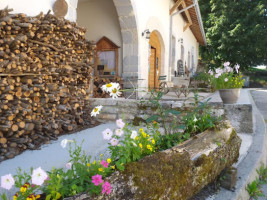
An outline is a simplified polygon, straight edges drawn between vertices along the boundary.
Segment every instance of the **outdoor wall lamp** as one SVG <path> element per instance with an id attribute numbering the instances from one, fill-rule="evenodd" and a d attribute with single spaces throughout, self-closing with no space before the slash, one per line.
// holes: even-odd
<path id="1" fill-rule="evenodd" d="M 150 39 L 151 31 L 150 33 L 149 29 L 147 29 L 142 32 L 142 36 L 145 36 L 147 38 L 145 39 Z"/>
<path id="2" fill-rule="evenodd" d="M 180 42 L 182 45 L 183 43 L 183 38 L 179 38 L 178 40 L 178 44 Z"/>

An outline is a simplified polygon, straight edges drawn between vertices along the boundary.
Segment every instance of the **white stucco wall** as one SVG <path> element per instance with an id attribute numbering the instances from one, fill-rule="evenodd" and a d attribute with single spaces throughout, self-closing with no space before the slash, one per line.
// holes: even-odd
<path id="1" fill-rule="evenodd" d="M 169 4 L 164 0 L 132 0 L 132 3 L 135 8 L 136 12 L 137 27 L 139 39 L 139 57 L 140 61 L 139 68 L 139 78 L 147 80 L 143 81 L 141 87 L 148 87 L 149 59 L 149 40 L 142 36 L 142 32 L 148 28 L 150 32 L 157 31 L 161 37 L 159 37 L 162 46 L 161 65 L 161 75 L 168 75 L 168 68 L 165 66 L 168 66 L 169 42 Z"/>
<path id="2" fill-rule="evenodd" d="M 86 39 L 95 41 L 96 42 L 104 36 L 108 38 L 118 46 L 121 47 L 119 50 L 119 76 L 122 72 L 122 41 L 121 30 L 117 13 L 116 9 L 114 5 L 113 0 L 79 0 L 77 11 L 77 22 L 79 26 L 84 26 L 87 30 L 86 35 Z"/>
<path id="3" fill-rule="evenodd" d="M 173 4 L 174 4 L 172 0 L 132 0 L 132 3 L 136 11 L 137 26 L 139 38 L 139 57 L 140 61 L 139 70 L 139 77 L 143 79 L 148 79 L 149 53 L 149 41 L 141 36 L 142 32 L 146 29 L 150 29 L 150 32 L 157 30 L 160 34 L 162 38 L 162 42 L 164 50 L 162 56 L 162 60 L 161 67 L 162 65 L 161 75 L 167 75 L 169 80 L 171 80 L 171 71 L 169 68 L 169 57 L 172 54 L 169 52 L 170 42 L 170 18 L 169 11 Z M 174 36 L 176 40 L 176 49 L 175 64 L 179 58 L 180 60 L 181 48 L 181 43 L 177 43 L 179 38 L 183 38 L 184 54 L 186 63 L 188 62 L 187 60 L 188 50 L 192 55 L 192 46 L 194 49 L 194 60 L 195 66 L 197 66 L 198 52 L 198 43 L 192 32 L 189 28 L 184 32 L 183 29 L 185 23 L 181 15 L 177 15 L 173 17 L 172 36 Z M 147 87 L 147 81 L 143 81 L 142 87 Z"/>
<path id="4" fill-rule="evenodd" d="M 0 9 L 4 9 L 7 5 L 8 7 L 13 9 L 14 11 L 11 13 L 24 13 L 28 15 L 29 16 L 35 16 L 42 12 L 45 14 L 50 10 L 51 10 L 53 14 L 52 7 L 56 0 L 0 0 Z M 76 21 L 76 9 L 78 0 L 66 0 L 69 6 L 68 12 L 65 18 L 71 21 Z"/>

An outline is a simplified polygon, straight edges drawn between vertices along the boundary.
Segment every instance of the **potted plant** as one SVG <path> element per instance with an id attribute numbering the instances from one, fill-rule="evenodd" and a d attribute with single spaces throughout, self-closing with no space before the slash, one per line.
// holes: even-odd
<path id="1" fill-rule="evenodd" d="M 222 100 L 224 104 L 231 104 L 236 103 L 240 95 L 240 89 L 244 84 L 244 80 L 242 75 L 239 70 L 240 67 L 237 63 L 234 67 L 230 67 L 230 62 L 225 62 L 223 67 L 217 68 L 216 68 L 214 72 L 211 68 L 209 71 L 209 80 L 212 86 L 215 90 L 219 90 L 219 93 Z"/>

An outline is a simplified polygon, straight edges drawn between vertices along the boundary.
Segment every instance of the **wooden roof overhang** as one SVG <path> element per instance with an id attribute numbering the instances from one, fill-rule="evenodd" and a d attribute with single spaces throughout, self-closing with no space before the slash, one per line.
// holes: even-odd
<path id="1" fill-rule="evenodd" d="M 202 20 L 199 11 L 199 15 L 197 12 L 198 12 L 197 9 L 200 9 L 195 6 L 192 6 L 192 7 L 185 11 L 181 13 L 182 17 L 183 17 L 187 24 L 184 27 L 184 32 L 189 27 L 197 40 L 201 45 L 206 45 L 206 39 L 204 29 L 202 24 Z M 178 8 L 178 10 L 182 10 L 194 4 L 194 1 L 192 0 L 172 0 L 176 3 L 174 5 L 170 10 L 170 15 L 172 15 Z"/>

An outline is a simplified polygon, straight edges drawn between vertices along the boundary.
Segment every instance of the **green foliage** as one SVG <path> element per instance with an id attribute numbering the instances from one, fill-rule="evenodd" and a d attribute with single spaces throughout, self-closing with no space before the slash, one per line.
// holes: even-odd
<path id="1" fill-rule="evenodd" d="M 71 168 L 67 170 L 61 169 L 63 168 L 58 169 L 54 169 L 50 172 L 48 172 L 49 176 L 49 180 L 46 181 L 44 187 L 42 187 L 42 191 L 46 194 L 46 200 L 56 200 L 62 198 L 71 196 L 76 195 L 83 192 L 89 192 L 92 194 L 100 194 L 101 190 L 101 185 L 95 186 L 92 182 L 92 176 L 97 175 L 95 174 L 102 175 L 103 178 L 107 176 L 111 173 L 112 169 L 111 167 L 104 167 L 101 165 L 101 161 L 95 161 L 91 162 L 91 157 L 86 156 L 84 151 L 82 151 L 82 144 L 78 146 L 75 140 L 69 144 L 69 153 L 70 159 L 69 163 L 71 163 Z M 71 145 L 74 144 L 74 147 Z M 102 161 L 102 155 L 101 158 Z"/>
<path id="2" fill-rule="evenodd" d="M 259 197 L 265 196 L 262 192 L 259 187 L 260 185 L 259 179 L 257 179 L 252 182 L 253 183 L 248 184 L 246 189 L 248 192 L 251 198 L 258 199 L 258 197 Z"/>
<path id="3" fill-rule="evenodd" d="M 233 1 L 225 0 L 218 1 L 212 0 L 199 0 L 202 17 L 207 40 L 207 46 L 199 48 L 203 60 L 216 66 L 220 66 L 225 60 L 227 60 L 235 64 L 240 64 L 244 68 L 261 64 L 266 65 L 267 63 L 266 57 L 267 53 L 267 25 L 267 15 L 266 0 L 256 0 L 258 1 L 244 0 L 240 1 L 234 0 Z"/>
<path id="4" fill-rule="evenodd" d="M 153 121 L 162 123 L 162 127 L 164 128 L 164 133 L 165 135 L 175 133 L 180 127 L 179 121 L 177 119 L 177 115 L 178 117 L 181 113 L 178 111 L 174 109 L 166 109 L 162 106 L 161 101 L 164 94 L 163 92 L 154 90 L 151 90 L 150 93 L 150 97 L 148 101 L 148 105 L 146 105 L 156 112 L 157 113 L 151 116 L 146 119 L 146 122 L 149 123 L 153 122 Z M 172 122 L 170 123 L 167 122 L 168 118 L 169 119 L 172 118 L 173 118 Z M 140 103 L 141 105 L 145 103 L 141 99 Z"/>
<path id="5" fill-rule="evenodd" d="M 211 110 L 208 105 L 209 98 L 207 101 L 201 102 L 199 100 L 199 96 L 196 92 L 194 95 L 194 99 L 193 108 L 192 112 L 188 112 L 184 117 L 183 115 L 182 121 L 184 124 L 185 128 L 185 132 L 184 136 L 186 140 L 187 138 L 191 136 L 204 131 L 210 128 L 214 128 L 220 119 L 212 116 L 212 114 Z"/>
<path id="6" fill-rule="evenodd" d="M 256 170 L 259 176 L 259 178 L 258 178 L 249 184 L 248 184 L 246 189 L 248 192 L 251 198 L 258 199 L 258 197 L 262 197 L 265 196 L 260 188 L 261 188 L 262 185 L 267 183 L 267 167 L 266 167 L 262 164 L 259 169 Z"/>
<path id="7" fill-rule="evenodd" d="M 209 75 L 210 73 L 209 81 L 210 79 L 210 83 L 213 87 L 213 88 L 218 90 L 221 89 L 225 89 L 240 88 L 244 85 L 244 81 L 243 77 L 241 73 L 235 73 L 233 68 L 228 67 L 229 71 L 227 71 L 227 68 L 216 68 L 215 72 L 213 72 L 210 68 Z M 216 72 L 217 70 L 217 74 Z"/>
<path id="8" fill-rule="evenodd" d="M 14 174 L 15 183 L 15 187 L 20 189 L 19 190 L 14 196 L 17 196 L 13 199 L 20 200 L 28 199 L 26 198 L 30 196 L 30 195 L 34 195 L 38 190 L 40 187 L 36 185 L 31 185 L 31 176 L 27 173 L 24 171 L 23 173 L 22 171 L 19 167 L 15 176 Z M 33 168 L 31 168 L 31 173 L 33 172 Z M 38 196 L 39 198 L 39 195 Z"/>
<path id="9" fill-rule="evenodd" d="M 111 136 L 115 139 L 119 141 L 119 144 L 117 145 L 112 146 L 110 143 L 109 148 L 109 150 L 111 155 L 111 159 L 115 161 L 116 168 L 120 170 L 124 170 L 124 167 L 126 163 L 134 162 L 147 155 L 149 155 L 155 152 L 155 140 L 152 136 L 148 134 L 141 128 L 137 131 L 132 131 L 129 127 L 127 123 L 123 128 L 124 134 L 123 138 L 116 135 Z"/>
<path id="10" fill-rule="evenodd" d="M 0 195 L 0 199 L 3 200 L 8 200 L 8 199 L 5 193 L 4 193 Z"/>

